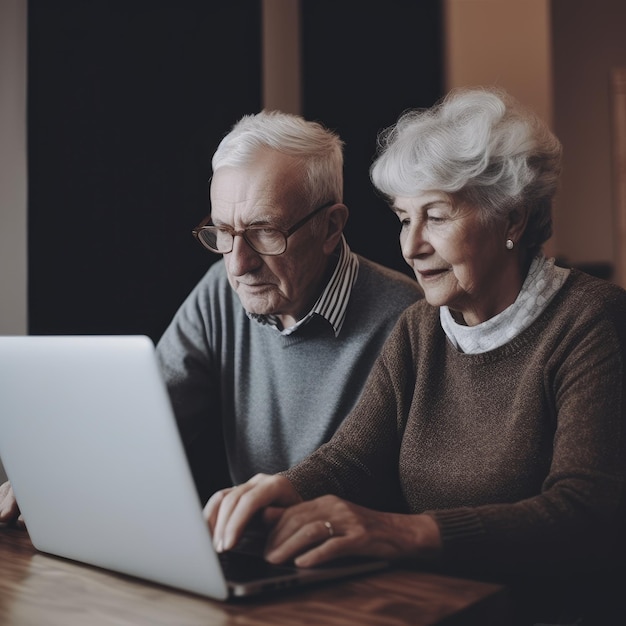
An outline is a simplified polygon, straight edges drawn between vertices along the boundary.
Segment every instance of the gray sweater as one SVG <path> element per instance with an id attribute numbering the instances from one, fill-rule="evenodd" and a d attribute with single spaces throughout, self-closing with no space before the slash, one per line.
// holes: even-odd
<path id="1" fill-rule="evenodd" d="M 416 281 L 402 274 L 359 257 L 359 272 L 351 294 L 344 325 L 337 338 L 327 320 L 317 316 L 291 335 L 283 336 L 275 329 L 249 318 L 228 282 L 223 261 L 215 263 L 184 302 L 158 344 L 157 351 L 179 425 L 197 480 L 203 484 L 202 472 L 219 472 L 221 449 L 225 448 L 231 480 L 235 483 L 243 482 L 258 472 L 274 473 L 292 466 L 329 439 L 356 402 L 373 363 L 400 313 L 421 296 Z M 205 488 L 199 487 L 203 498 L 220 485 L 210 480 Z"/>

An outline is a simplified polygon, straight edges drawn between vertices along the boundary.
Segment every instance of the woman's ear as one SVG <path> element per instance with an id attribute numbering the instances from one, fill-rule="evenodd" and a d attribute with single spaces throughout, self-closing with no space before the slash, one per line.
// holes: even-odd
<path id="1" fill-rule="evenodd" d="M 521 240 L 526 228 L 528 220 L 528 210 L 524 207 L 510 211 L 508 227 L 506 233 L 506 238 L 512 240 L 516 245 Z"/>
<path id="2" fill-rule="evenodd" d="M 327 228 L 323 247 L 326 254 L 329 255 L 334 251 L 340 239 L 347 221 L 349 213 L 348 209 L 343 203 L 338 203 L 328 208 L 327 219 Z"/>

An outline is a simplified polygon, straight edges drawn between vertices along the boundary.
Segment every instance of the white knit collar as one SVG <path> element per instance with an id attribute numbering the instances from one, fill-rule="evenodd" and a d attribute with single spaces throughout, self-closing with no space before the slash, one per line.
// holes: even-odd
<path id="1" fill-rule="evenodd" d="M 533 259 L 527 276 L 515 302 L 499 314 L 480 324 L 471 327 L 459 324 L 454 319 L 447 305 L 440 307 L 440 319 L 443 330 L 455 347 L 465 353 L 476 354 L 492 350 L 505 344 L 531 325 L 545 309 L 569 276 L 570 270 L 557 267 L 553 259 L 547 259 L 541 254 Z"/>

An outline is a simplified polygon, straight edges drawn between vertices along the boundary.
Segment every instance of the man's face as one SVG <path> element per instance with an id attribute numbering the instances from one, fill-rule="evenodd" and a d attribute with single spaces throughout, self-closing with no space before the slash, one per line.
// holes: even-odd
<path id="1" fill-rule="evenodd" d="M 232 251 L 223 255 L 230 284 L 238 295 L 244 308 L 251 313 L 278 316 L 284 327 L 291 326 L 306 314 L 319 295 L 328 257 L 324 249 L 325 229 L 313 229 L 309 222 L 289 237 L 286 251 L 280 256 L 263 256 L 253 250 L 241 236 L 235 236 Z M 263 150 L 253 165 L 244 167 L 221 167 L 214 173 L 211 185 L 211 218 L 215 225 L 242 229 L 254 225 L 263 225 L 287 229 L 314 209 L 303 198 L 303 171 L 298 162 L 293 158 L 272 150 Z"/>

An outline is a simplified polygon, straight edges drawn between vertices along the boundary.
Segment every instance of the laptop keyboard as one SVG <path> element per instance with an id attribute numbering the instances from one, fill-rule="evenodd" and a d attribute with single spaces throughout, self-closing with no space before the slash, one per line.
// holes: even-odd
<path id="1" fill-rule="evenodd" d="M 219 553 L 219 557 L 223 572 L 226 579 L 234 582 L 243 583 L 261 579 L 270 578 L 293 573 L 295 568 L 270 564 L 262 557 L 258 555 L 242 552 L 235 551 Z"/>

